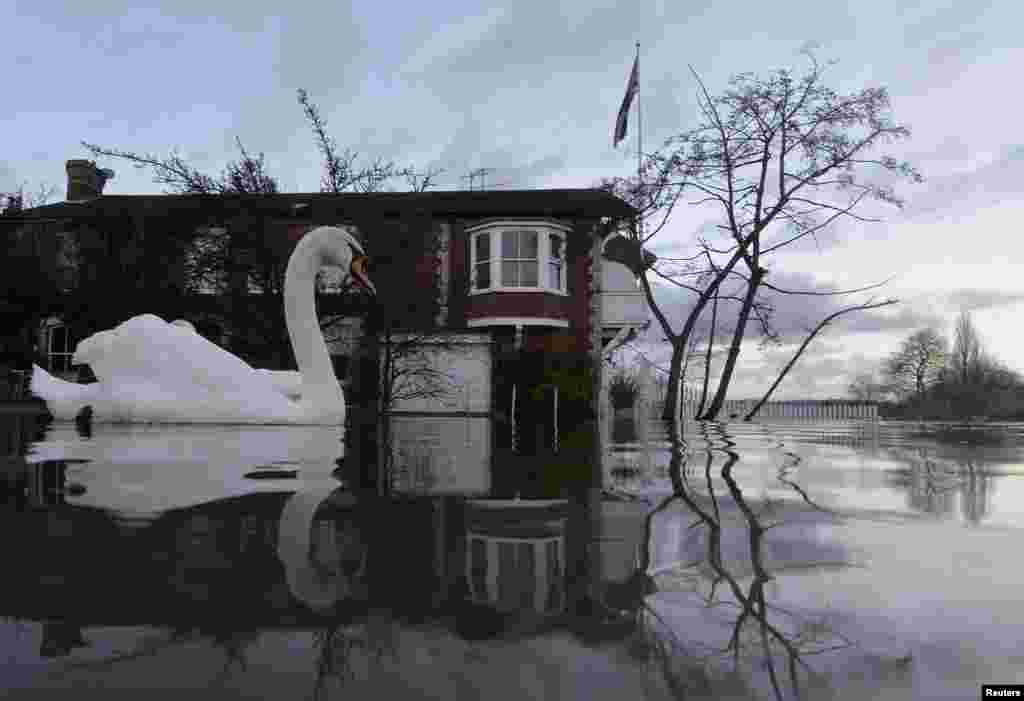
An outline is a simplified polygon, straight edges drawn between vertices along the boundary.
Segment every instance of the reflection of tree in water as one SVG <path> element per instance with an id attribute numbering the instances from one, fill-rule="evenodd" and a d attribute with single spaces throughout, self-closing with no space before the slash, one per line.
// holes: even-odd
<path id="1" fill-rule="evenodd" d="M 969 523 L 978 524 L 991 513 L 992 485 L 991 476 L 986 473 L 977 461 L 968 459 L 962 465 L 961 506 L 962 515 Z"/>
<path id="2" fill-rule="evenodd" d="M 386 654 L 397 659 L 398 622 L 385 610 L 372 610 L 362 622 L 328 621 L 314 633 L 314 646 L 317 653 L 315 682 L 313 696 L 316 700 L 327 697 L 329 689 L 328 684 L 333 680 L 342 684 L 355 676 L 355 664 L 358 658 L 370 665 L 381 662 Z"/>
<path id="3" fill-rule="evenodd" d="M 907 469 L 890 471 L 886 477 L 889 484 L 906 490 L 908 506 L 914 510 L 945 517 L 952 516 L 956 511 L 958 496 L 962 516 L 969 523 L 978 524 L 991 513 L 992 487 L 992 478 L 981 461 L 971 457 L 964 456 L 953 459 L 937 457 L 928 447 L 917 447 L 914 451 L 900 450 L 891 453 L 895 458 L 908 465 Z"/>
<path id="4" fill-rule="evenodd" d="M 702 429 L 710 447 L 706 452 L 702 470 L 688 459 L 688 449 L 678 425 L 671 429 L 673 446 L 671 477 L 675 493 L 655 511 L 665 509 L 671 502 L 682 503 L 696 517 L 688 529 L 703 529 L 706 539 L 705 554 L 674 567 L 677 582 L 689 579 L 693 592 L 701 578 L 710 579 L 710 589 L 702 597 L 707 607 L 722 611 L 732 608 L 739 609 L 725 645 L 699 657 L 690 656 L 692 674 L 694 660 L 707 664 L 716 658 L 731 658 L 732 680 L 749 693 L 749 686 L 742 680 L 741 663 L 754 660 L 767 677 L 776 698 L 801 697 L 804 686 L 824 684 L 825 679 L 808 664 L 807 658 L 857 645 L 834 629 L 827 617 L 809 617 L 773 605 L 766 596 L 765 585 L 774 578 L 767 566 L 765 534 L 783 522 L 769 520 L 777 510 L 773 503 L 764 503 L 757 512 L 731 473 L 740 456 L 733 449 L 735 445 L 719 426 L 705 425 Z M 723 548 L 723 528 L 726 506 L 735 511 L 746 531 L 749 562 L 740 566 L 740 572 L 727 566 Z M 657 630 L 651 625 L 646 625 L 648 638 L 662 639 L 654 649 L 664 658 L 682 650 L 677 638 L 663 622 Z M 812 510 L 822 510 L 788 475 L 788 467 L 783 467 L 778 480 L 793 489 Z M 725 457 L 716 477 L 713 473 L 716 455 Z M 789 565 L 802 568 L 824 566 L 816 563 Z M 643 558 L 642 567 L 649 567 L 650 554 Z M 672 690 L 681 691 L 682 683 L 677 679 Z M 645 549 L 650 551 L 650 537 L 645 540 Z M 848 562 L 825 564 L 846 566 Z"/>

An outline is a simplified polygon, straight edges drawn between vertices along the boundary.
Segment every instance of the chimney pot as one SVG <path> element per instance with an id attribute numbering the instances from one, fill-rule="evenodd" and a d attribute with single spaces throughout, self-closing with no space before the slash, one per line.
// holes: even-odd
<path id="1" fill-rule="evenodd" d="M 93 199 L 101 195 L 106 181 L 113 176 L 113 172 L 106 169 L 100 170 L 96 168 L 95 162 L 83 159 L 74 159 L 66 161 L 67 185 L 66 200 L 70 202 L 83 201 Z"/>

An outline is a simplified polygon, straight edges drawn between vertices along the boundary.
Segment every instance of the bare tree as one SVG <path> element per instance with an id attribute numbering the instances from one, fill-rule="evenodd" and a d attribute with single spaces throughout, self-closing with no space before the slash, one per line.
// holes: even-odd
<path id="1" fill-rule="evenodd" d="M 972 382 L 980 381 L 984 372 L 984 359 L 979 337 L 969 312 L 965 310 L 960 313 L 955 324 L 953 347 L 949 358 L 951 371 L 958 382 L 965 386 Z"/>
<path id="2" fill-rule="evenodd" d="M 57 188 L 51 185 L 41 184 L 33 191 L 27 191 L 27 184 L 23 183 L 18 189 L 8 192 L 0 192 L 0 216 L 13 216 L 19 214 L 25 209 L 41 206 L 49 202 L 56 192 Z"/>
<path id="3" fill-rule="evenodd" d="M 878 401 L 886 392 L 886 385 L 877 379 L 875 372 L 860 372 L 855 375 L 847 387 L 848 394 L 854 399 L 864 401 Z"/>
<path id="4" fill-rule="evenodd" d="M 680 331 L 674 330 L 655 300 L 647 273 L 659 274 L 657 268 L 641 267 L 638 271 L 644 293 L 658 323 L 674 347 L 664 418 L 670 418 L 686 349 L 698 319 L 741 261 L 749 274 L 718 388 L 703 418 L 713 418 L 722 407 L 760 288 L 773 289 L 765 262 L 767 255 L 818 233 L 840 220 L 877 221 L 854 211 L 868 198 L 899 207 L 902 203 L 891 187 L 872 178 L 873 172 L 920 181 L 922 176 L 908 163 L 889 156 L 869 156 L 869 152 L 886 142 L 910 136 L 908 127 L 891 122 L 887 91 L 874 87 L 841 96 L 823 84 L 823 67 L 808 53 L 811 65 L 805 76 L 797 78 L 787 69 L 762 78 L 749 73 L 737 75 L 722 94 L 714 98 L 697 75 L 701 120 L 696 127 L 666 141 L 662 151 L 647 155 L 638 179 L 618 181 L 613 189 L 625 194 L 640 210 L 642 219 L 653 221 L 653 231 L 642 233 L 639 226 L 631 233 L 637 243 L 644 244 L 660 230 L 684 188 L 695 193 L 694 206 L 712 205 L 718 213 L 726 243 L 717 248 L 707 244 L 703 249 L 716 255 L 715 273 L 693 291 L 697 298 Z"/>
<path id="5" fill-rule="evenodd" d="M 947 341 L 930 327 L 916 332 L 903 341 L 899 350 L 887 359 L 884 371 L 887 378 L 898 393 L 905 397 L 913 395 L 919 399 L 923 398 L 928 387 L 940 377 L 946 357 Z"/>
<path id="6" fill-rule="evenodd" d="M 138 169 L 152 169 L 155 183 L 165 186 L 170 192 L 182 194 L 221 194 L 244 193 L 275 194 L 279 190 L 276 180 L 266 172 L 265 155 L 251 156 L 237 137 L 236 142 L 241 157 L 238 161 L 231 161 L 220 176 L 210 176 L 192 167 L 182 156 L 175 152 L 164 158 L 151 154 L 145 154 L 114 148 L 105 147 L 83 141 L 80 143 L 95 157 L 115 158 L 125 160 Z"/>
<path id="7" fill-rule="evenodd" d="M 359 153 L 349 148 L 340 149 L 334 139 L 328 134 L 326 121 L 317 105 L 310 100 L 308 92 L 301 88 L 297 92 L 299 102 L 314 134 L 315 141 L 323 159 L 323 174 L 321 180 L 321 191 L 334 193 L 351 192 L 375 192 L 385 189 L 388 182 L 397 179 L 404 179 L 411 191 L 422 192 L 433 186 L 438 175 L 442 173 L 443 169 L 427 169 L 422 172 L 408 166 L 400 167 L 393 161 L 378 157 L 363 167 L 356 166 Z"/>
<path id="8" fill-rule="evenodd" d="M 757 413 L 762 405 L 769 400 L 775 390 L 796 363 L 809 344 L 817 335 L 820 331 L 837 318 L 845 314 L 856 311 L 861 311 L 883 307 L 898 303 L 894 298 L 879 302 L 870 302 L 845 308 L 828 315 L 813 329 L 808 334 L 794 355 L 779 374 L 774 382 L 766 393 L 744 417 L 744 421 L 750 421 Z"/>

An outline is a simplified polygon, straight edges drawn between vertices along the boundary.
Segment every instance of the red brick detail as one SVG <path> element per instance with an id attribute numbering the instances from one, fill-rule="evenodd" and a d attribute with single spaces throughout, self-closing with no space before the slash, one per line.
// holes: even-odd
<path id="1" fill-rule="evenodd" d="M 435 276 L 440 267 L 442 262 L 439 257 L 430 255 L 425 255 L 416 262 L 416 279 L 417 289 L 433 289 L 435 282 Z"/>
<path id="2" fill-rule="evenodd" d="M 449 244 L 449 326 L 456 328 L 464 328 L 466 317 L 467 291 L 467 251 L 466 236 L 461 227 L 453 226 Z"/>
<path id="3" fill-rule="evenodd" d="M 550 332 L 537 334 L 527 334 L 524 346 L 527 352 L 561 353 L 579 352 L 582 348 L 579 344 L 576 331 L 571 329 L 551 329 Z"/>
<path id="4" fill-rule="evenodd" d="M 571 319 L 570 323 L 577 336 L 577 342 L 580 348 L 587 348 L 590 342 L 591 302 L 591 288 L 592 260 L 590 256 L 581 256 L 570 265 L 572 301 L 570 312 Z"/>
<path id="5" fill-rule="evenodd" d="M 288 223 L 286 236 L 289 240 L 297 243 L 305 234 L 313 228 L 313 225 L 305 222 Z"/>
<path id="6" fill-rule="evenodd" d="M 572 302 L 571 298 L 560 295 L 541 292 L 493 292 L 470 296 L 467 305 L 467 320 L 485 317 L 522 317 L 549 318 L 570 321 Z"/>

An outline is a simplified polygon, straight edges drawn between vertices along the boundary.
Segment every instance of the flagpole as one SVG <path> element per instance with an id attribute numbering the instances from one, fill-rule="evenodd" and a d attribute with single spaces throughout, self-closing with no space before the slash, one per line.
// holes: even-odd
<path id="1" fill-rule="evenodd" d="M 639 78 L 638 76 L 636 92 L 637 112 L 637 173 L 639 181 L 641 171 L 642 137 L 642 125 L 641 114 L 640 97 Z M 636 56 L 635 61 L 638 67 L 639 58 L 640 42 L 636 41 Z M 638 74 L 639 77 L 639 69 Z"/>
<path id="2" fill-rule="evenodd" d="M 639 67 L 637 73 L 636 99 L 637 107 L 637 181 L 638 193 L 642 193 L 641 185 L 642 161 L 642 125 L 641 106 L 639 80 Z M 643 236 L 643 221 L 642 216 L 638 218 L 638 237 L 640 242 L 642 242 Z M 637 40 L 635 63 L 638 68 L 639 60 L 640 42 Z"/>

